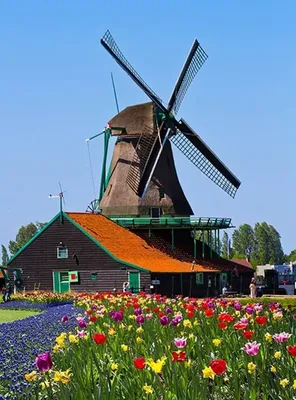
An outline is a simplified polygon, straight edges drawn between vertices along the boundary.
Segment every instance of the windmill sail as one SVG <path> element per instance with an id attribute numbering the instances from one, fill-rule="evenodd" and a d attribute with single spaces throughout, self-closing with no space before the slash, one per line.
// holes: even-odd
<path id="1" fill-rule="evenodd" d="M 127 60 L 122 53 L 116 43 L 108 29 L 105 34 L 101 40 L 101 43 L 105 49 L 109 52 L 116 61 L 123 69 L 136 83 L 147 95 L 161 110 L 166 111 L 165 107 L 163 106 L 162 101 L 150 87 L 146 83 L 135 70 Z"/>
<path id="2" fill-rule="evenodd" d="M 236 177 L 215 154 L 189 126 L 182 118 L 179 125 L 179 129 L 176 135 L 172 136 L 170 139 L 177 148 L 202 172 L 218 186 L 232 197 L 234 197 L 241 183 Z"/>
<path id="3" fill-rule="evenodd" d="M 175 115 L 177 113 L 188 89 L 197 73 L 204 63 L 208 57 L 207 55 L 197 40 L 195 40 L 189 53 L 175 86 L 168 104 L 168 111 L 174 111 Z"/>

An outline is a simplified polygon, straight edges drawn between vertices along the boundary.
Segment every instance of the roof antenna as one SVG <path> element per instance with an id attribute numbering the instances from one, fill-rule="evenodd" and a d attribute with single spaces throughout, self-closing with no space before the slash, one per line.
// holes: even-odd
<path id="1" fill-rule="evenodd" d="M 66 191 L 63 191 L 61 185 L 59 181 L 58 183 L 60 191 L 58 195 L 49 195 L 49 198 L 59 198 L 60 200 L 60 222 L 63 222 L 63 203 L 65 207 L 65 203 L 64 194 Z"/>
<path id="2" fill-rule="evenodd" d="M 111 71 L 111 77 L 112 83 L 114 94 L 116 105 L 117 110 L 118 114 L 120 112 L 119 109 L 118 101 L 117 96 L 115 85 L 113 77 L 113 73 Z"/>

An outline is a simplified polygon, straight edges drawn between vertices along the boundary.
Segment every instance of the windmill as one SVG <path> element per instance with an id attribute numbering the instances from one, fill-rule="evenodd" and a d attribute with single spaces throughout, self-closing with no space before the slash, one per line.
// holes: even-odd
<path id="1" fill-rule="evenodd" d="M 55 198 L 59 198 L 60 202 L 59 201 L 60 205 L 60 213 L 62 216 L 63 207 L 63 203 L 65 207 L 65 204 L 64 193 L 67 192 L 62 190 L 61 184 L 59 181 L 58 183 L 60 191 L 57 195 L 52 195 L 51 193 L 48 197 L 51 199 Z"/>
<path id="2" fill-rule="evenodd" d="M 233 198 L 241 183 L 238 179 L 194 131 L 184 119 L 176 120 L 176 115 L 188 89 L 197 73 L 207 59 L 207 55 L 197 40 L 194 41 L 171 95 L 166 107 L 158 95 L 148 86 L 123 55 L 109 31 L 108 30 L 100 41 L 103 46 L 121 67 L 146 94 L 150 98 L 151 102 L 139 105 L 128 107 L 112 118 L 107 127 L 103 132 L 108 141 L 111 136 L 118 136 L 108 174 L 106 172 L 106 151 L 104 156 L 99 201 L 99 207 L 105 215 L 141 215 L 149 213 L 151 209 L 160 209 L 167 214 L 176 215 L 193 215 L 192 210 L 184 194 L 177 177 L 170 143 L 174 144 L 195 166 L 218 186 Z"/>

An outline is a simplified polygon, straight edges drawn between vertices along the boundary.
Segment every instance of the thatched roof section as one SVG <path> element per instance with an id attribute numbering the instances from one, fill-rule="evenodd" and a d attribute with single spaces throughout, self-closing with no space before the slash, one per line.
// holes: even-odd
<path id="1" fill-rule="evenodd" d="M 148 126 L 153 130 L 153 117 L 154 107 L 152 102 L 131 106 L 128 107 L 112 118 L 109 122 L 110 127 L 114 126 L 115 127 L 124 127 L 128 135 L 141 135 L 143 131 L 143 126 Z"/>

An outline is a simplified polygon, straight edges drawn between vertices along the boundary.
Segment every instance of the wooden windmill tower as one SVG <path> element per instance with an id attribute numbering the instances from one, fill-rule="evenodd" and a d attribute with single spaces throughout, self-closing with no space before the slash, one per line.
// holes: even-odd
<path id="1" fill-rule="evenodd" d="M 99 201 L 95 204 L 105 216 L 151 216 L 157 217 L 161 215 L 180 216 L 191 216 L 193 212 L 184 194 L 178 179 L 171 147 L 171 142 L 202 172 L 233 198 L 241 183 L 235 176 L 183 119 L 177 120 L 175 116 L 178 111 L 186 93 L 195 76 L 208 57 L 197 40 L 195 40 L 175 85 L 167 107 L 163 103 L 161 99 L 149 87 L 122 54 L 108 30 L 100 41 L 103 46 L 123 69 L 146 94 L 152 102 L 128 107 L 111 119 L 103 133 L 105 138 L 105 153 L 103 165 Z M 108 173 L 106 166 L 106 155 L 108 143 L 110 136 L 118 136 L 114 149 L 110 168 Z"/>

